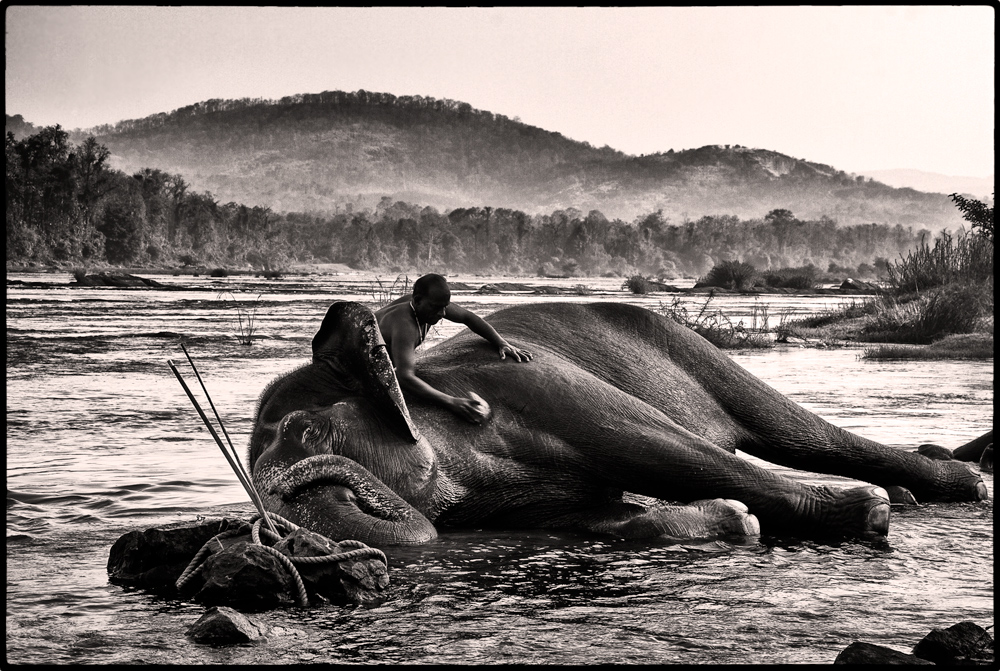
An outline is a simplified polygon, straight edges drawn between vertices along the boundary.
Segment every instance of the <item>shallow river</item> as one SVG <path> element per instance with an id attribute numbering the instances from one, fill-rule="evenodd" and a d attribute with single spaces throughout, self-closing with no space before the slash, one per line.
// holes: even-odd
<path id="1" fill-rule="evenodd" d="M 347 298 L 373 304 L 372 275 L 312 276 L 276 281 L 153 276 L 153 280 L 192 287 L 189 291 L 7 287 L 7 660 L 13 663 L 584 663 L 830 663 L 851 641 L 862 640 L 907 650 L 931 629 L 970 619 L 982 626 L 993 625 L 993 476 L 983 475 L 991 494 L 989 502 L 895 507 L 887 540 L 825 543 L 767 536 L 741 544 L 638 542 L 551 532 L 446 531 L 434 542 L 415 548 L 388 548 L 392 596 L 378 608 L 292 608 L 259 615 L 274 629 L 264 643 L 219 648 L 195 644 L 183 635 L 205 607 L 111 585 L 106 573 L 107 551 L 120 534 L 161 524 L 252 512 L 245 495 L 165 363 L 183 361 L 182 340 L 196 362 L 234 442 L 242 450 L 249 434 L 255 399 L 269 379 L 309 359 L 309 343 L 332 299 Z M 930 441 L 954 448 L 992 427 L 993 366 L 991 362 L 866 362 L 854 348 L 821 350 L 780 346 L 770 351 L 733 354 L 735 360 L 789 397 L 837 425 L 903 450 Z M 657 309 L 670 295 L 634 296 L 616 290 L 621 280 L 507 280 L 537 284 L 591 287 L 591 296 L 487 295 L 456 291 L 453 299 L 483 315 L 517 302 L 615 300 Z M 838 305 L 842 298 L 773 296 L 760 299 L 774 321 L 781 312 L 802 314 Z M 248 307 L 258 293 L 257 340 L 251 348 L 238 344 L 236 300 Z M 722 296 L 713 302 L 735 316 L 748 316 L 755 299 Z M 8 279 L 69 283 L 70 275 L 8 274 Z M 847 483 L 844 479 L 777 469 L 808 482 Z M 444 323 L 431 332 L 429 348 L 458 330 Z M 476 287 L 501 278 L 457 277 Z M 704 297 L 685 297 L 692 311 L 704 304 Z"/>

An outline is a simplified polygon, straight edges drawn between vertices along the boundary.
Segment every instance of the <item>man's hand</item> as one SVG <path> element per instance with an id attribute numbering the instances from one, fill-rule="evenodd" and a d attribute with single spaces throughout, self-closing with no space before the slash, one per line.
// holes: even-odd
<path id="1" fill-rule="evenodd" d="M 450 411 L 462 418 L 474 424 L 481 424 L 489 415 L 489 407 L 485 402 L 478 398 L 468 398 L 452 397 L 448 405 Z"/>
<path id="2" fill-rule="evenodd" d="M 528 351 L 517 348 L 505 342 L 499 348 L 500 359 L 505 359 L 507 354 L 509 354 L 519 362 L 532 360 L 532 355 Z"/>

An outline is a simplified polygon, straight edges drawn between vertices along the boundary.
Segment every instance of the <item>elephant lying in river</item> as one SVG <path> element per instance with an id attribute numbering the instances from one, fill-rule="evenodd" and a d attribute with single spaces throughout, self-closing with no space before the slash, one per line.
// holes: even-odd
<path id="1" fill-rule="evenodd" d="M 693 332 L 649 310 L 618 303 L 525 305 L 497 311 L 487 320 L 512 343 L 533 353 L 535 361 L 520 364 L 499 360 L 489 345 L 466 330 L 429 351 L 419 361 L 418 375 L 435 387 L 456 397 L 475 390 L 492 406 L 492 418 L 476 426 L 440 408 L 415 400 L 405 403 L 372 312 L 361 304 L 343 301 L 332 304 L 313 342 L 313 362 L 276 379 L 261 395 L 250 443 L 250 462 L 254 480 L 267 509 L 334 539 L 351 538 L 378 545 L 424 542 L 437 536 L 435 527 L 535 527 L 575 529 L 633 537 L 711 537 L 729 534 L 887 534 L 890 509 L 885 487 L 905 487 L 920 501 L 973 501 L 988 498 L 984 482 L 965 465 L 890 448 L 839 429 L 785 398 Z M 804 484 L 755 465 L 733 453 L 736 449 L 791 468 L 852 477 L 875 485 L 839 489 Z M 690 505 L 642 505 L 622 500 L 623 491 Z"/>

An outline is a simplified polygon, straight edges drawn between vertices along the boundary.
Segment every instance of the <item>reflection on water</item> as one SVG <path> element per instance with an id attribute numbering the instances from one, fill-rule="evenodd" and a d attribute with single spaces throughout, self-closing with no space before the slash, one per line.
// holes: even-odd
<path id="1" fill-rule="evenodd" d="M 767 537 L 743 543 L 626 542 L 607 538 L 545 532 L 515 533 L 492 530 L 454 531 L 423 547 L 388 549 L 393 595 L 379 608 L 287 609 L 262 615 L 274 629 L 264 644 L 218 648 L 194 645 L 183 634 L 205 609 L 107 583 L 107 550 L 122 533 L 163 523 L 251 512 L 243 492 L 167 368 L 166 360 L 185 361 L 178 344 L 185 341 L 237 446 L 246 445 L 255 399 L 269 379 L 309 359 L 309 341 L 334 298 L 368 301 L 371 277 L 314 277 L 248 285 L 241 301 L 263 293 L 258 311 L 260 341 L 248 349 L 235 342 L 235 304 L 218 293 L 248 284 L 248 280 L 156 277 L 157 281 L 205 288 L 191 291 L 7 288 L 7 659 L 23 663 L 292 663 L 296 662 L 541 663 L 828 663 L 852 640 L 862 640 L 907 650 L 930 629 L 970 619 L 985 627 L 993 623 L 993 476 L 985 475 L 990 502 L 895 508 L 887 540 L 830 544 Z M 855 350 L 782 349 L 733 355 L 738 362 L 783 393 L 837 425 L 902 449 L 930 441 L 954 448 L 992 426 L 992 362 L 865 362 Z M 537 284 L 589 284 L 595 295 L 565 297 L 455 294 L 455 300 L 485 315 L 514 301 L 623 300 L 655 309 L 664 298 L 609 294 L 621 280 L 537 280 Z M 775 296 L 769 313 L 793 309 L 800 314 L 837 305 L 843 298 Z M 719 306 L 748 316 L 754 299 L 728 296 L 715 299 Z M 779 470 L 810 482 L 843 483 L 844 479 Z M 431 334 L 430 347 L 458 330 L 444 322 Z M 69 277 L 9 275 L 13 279 L 69 282 Z M 476 287 L 495 278 L 456 278 Z M 700 307 L 705 298 L 685 298 Z"/>

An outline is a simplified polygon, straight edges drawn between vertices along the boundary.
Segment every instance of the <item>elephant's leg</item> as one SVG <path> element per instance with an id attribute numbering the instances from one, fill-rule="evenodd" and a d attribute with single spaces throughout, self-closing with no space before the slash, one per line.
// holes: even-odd
<path id="1" fill-rule="evenodd" d="M 953 458 L 960 461 L 977 462 L 981 459 L 983 452 L 993 443 L 992 430 L 989 432 L 953 450 L 952 455 Z"/>
<path id="2" fill-rule="evenodd" d="M 713 497 L 741 501 L 759 520 L 762 532 L 768 534 L 783 532 L 804 535 L 844 535 L 887 534 L 890 511 L 888 494 L 880 487 L 866 486 L 844 489 L 810 485 L 793 480 L 751 463 L 679 428 L 644 426 L 625 422 L 597 436 L 604 446 L 593 444 L 586 451 L 593 462 L 594 471 L 625 490 L 667 500 L 691 501 Z"/>
<path id="3" fill-rule="evenodd" d="M 839 475 L 885 486 L 904 486 L 920 501 L 973 501 L 987 498 L 987 489 L 979 477 L 961 463 L 936 461 L 876 443 L 838 428 L 786 398 L 694 333 L 650 311 L 619 304 L 600 303 L 589 306 L 571 306 L 559 308 L 576 327 L 539 329 L 536 322 L 545 314 L 535 315 L 535 321 L 513 319 L 513 310 L 499 331 L 519 335 L 529 341 L 539 333 L 553 335 L 550 347 L 599 378 L 654 407 L 680 425 L 724 448 L 738 448 L 770 462 L 801 470 Z M 957 449 L 956 460 L 968 451 L 968 460 L 976 460 L 987 443 L 985 438 Z"/>
<path id="4" fill-rule="evenodd" d="M 919 454 L 889 447 L 838 428 L 793 402 L 743 369 L 727 357 L 702 352 L 691 367 L 698 379 L 719 401 L 727 413 L 738 421 L 746 432 L 737 443 L 737 447 L 766 461 L 802 470 L 838 475 L 873 483 L 883 487 L 900 486 L 910 490 L 918 501 L 976 501 L 988 498 L 987 488 L 979 476 L 966 466 L 956 461 L 932 460 Z"/>
<path id="5" fill-rule="evenodd" d="M 576 512 L 552 519 L 548 526 L 558 527 L 564 526 L 631 539 L 665 537 L 687 540 L 696 539 L 712 539 L 736 536 L 755 536 L 760 534 L 760 525 L 757 519 L 743 503 L 733 500 L 714 499 L 693 502 L 687 505 L 664 505 L 647 507 L 625 502 L 616 502 L 603 507 Z"/>

